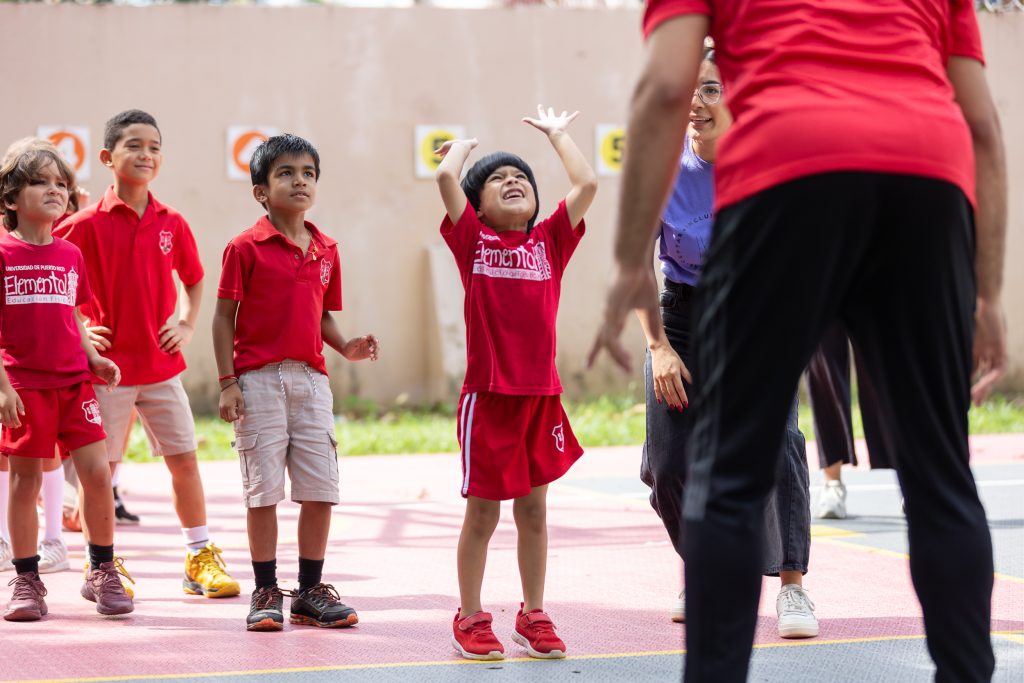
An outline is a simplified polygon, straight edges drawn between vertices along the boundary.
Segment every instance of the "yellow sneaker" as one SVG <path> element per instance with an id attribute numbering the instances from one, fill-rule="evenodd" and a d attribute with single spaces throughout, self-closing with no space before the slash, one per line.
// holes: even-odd
<path id="1" fill-rule="evenodd" d="M 130 598 L 134 598 L 134 592 L 132 588 L 129 584 L 135 584 L 134 580 L 125 568 L 123 558 L 115 557 L 114 562 L 116 568 L 121 576 L 121 582 L 126 594 Z M 87 559 L 84 566 L 83 573 L 83 579 L 87 581 L 90 569 L 90 561 Z"/>
<path id="2" fill-rule="evenodd" d="M 185 559 L 185 576 L 182 582 L 183 590 L 188 594 L 204 595 L 209 598 L 220 598 L 237 596 L 240 592 L 240 587 L 237 581 L 226 572 L 226 567 L 221 557 L 222 551 L 212 543 L 209 543 L 197 553 L 188 552 Z"/>

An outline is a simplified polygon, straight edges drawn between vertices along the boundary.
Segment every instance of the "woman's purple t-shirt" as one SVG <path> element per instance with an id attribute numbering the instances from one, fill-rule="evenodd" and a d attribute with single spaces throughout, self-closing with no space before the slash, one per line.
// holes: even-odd
<path id="1" fill-rule="evenodd" d="M 680 284 L 696 285 L 710 244 L 714 198 L 713 177 L 713 164 L 702 159 L 693 152 L 690 138 L 687 134 L 676 182 L 661 221 L 659 257 L 662 271 L 667 279 Z"/>

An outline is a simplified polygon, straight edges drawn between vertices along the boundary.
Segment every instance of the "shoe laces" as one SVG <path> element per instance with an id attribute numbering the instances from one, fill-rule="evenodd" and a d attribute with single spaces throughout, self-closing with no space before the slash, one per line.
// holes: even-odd
<path id="1" fill-rule="evenodd" d="M 24 574 L 18 574 L 8 582 L 8 586 L 13 586 L 12 600 L 36 600 L 47 595 L 47 590 L 40 579 L 38 574 L 34 573 L 28 573 Z"/>
<path id="2" fill-rule="evenodd" d="M 556 637 L 555 628 L 554 624 L 545 612 L 541 611 L 537 611 L 524 614 L 519 618 L 524 624 L 524 628 L 529 630 L 539 636 L 549 636 Z"/>
<path id="3" fill-rule="evenodd" d="M 226 574 L 226 565 L 222 558 L 222 550 L 213 543 L 209 543 L 195 555 L 195 562 L 200 565 L 201 571 L 213 574 Z"/>
<path id="4" fill-rule="evenodd" d="M 252 609 L 265 609 L 272 606 L 279 599 L 283 599 L 286 593 L 277 586 L 269 587 L 258 587 L 252 597 Z M 287 595 L 292 595 L 288 591 Z"/>
<path id="5" fill-rule="evenodd" d="M 320 609 L 341 603 L 340 595 L 333 585 L 324 583 L 320 583 L 298 594 L 300 597 Z"/>
<path id="6" fill-rule="evenodd" d="M 102 564 L 95 571 L 90 573 L 90 579 L 97 578 L 98 587 L 101 592 L 113 592 L 117 593 L 124 592 L 125 587 L 122 581 L 122 577 L 127 578 L 131 583 L 135 583 L 133 578 L 124 567 L 123 558 L 117 557 L 112 562 Z"/>
<path id="7" fill-rule="evenodd" d="M 813 611 L 816 607 L 804 588 L 793 585 L 784 589 L 781 594 L 782 605 L 781 612 L 785 613 Z"/>

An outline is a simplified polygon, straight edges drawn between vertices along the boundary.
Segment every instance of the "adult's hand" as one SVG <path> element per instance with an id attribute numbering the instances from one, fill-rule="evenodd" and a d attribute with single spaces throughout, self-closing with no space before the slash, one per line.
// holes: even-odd
<path id="1" fill-rule="evenodd" d="M 624 348 L 620 339 L 627 317 L 636 309 L 647 309 L 657 315 L 659 306 L 656 281 L 653 271 L 648 264 L 638 267 L 619 267 L 614 276 L 606 297 L 604 317 L 587 358 L 587 366 L 591 368 L 603 349 L 612 357 L 614 362 L 627 372 L 632 370 L 631 354 Z"/>

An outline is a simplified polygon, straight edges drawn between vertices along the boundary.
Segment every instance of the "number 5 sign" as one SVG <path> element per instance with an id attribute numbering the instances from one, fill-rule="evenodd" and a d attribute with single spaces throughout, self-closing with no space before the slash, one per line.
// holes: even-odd
<path id="1" fill-rule="evenodd" d="M 227 176 L 229 180 L 250 180 L 249 163 L 253 153 L 260 144 L 269 138 L 279 133 L 278 129 L 267 126 L 229 126 L 227 132 L 227 146 L 226 150 L 227 162 Z"/>
<path id="2" fill-rule="evenodd" d="M 427 124 L 415 126 L 414 152 L 415 156 L 415 169 L 417 178 L 433 178 L 442 159 L 433 153 L 447 141 L 466 137 L 464 127 L 457 125 L 439 125 Z"/>
<path id="3" fill-rule="evenodd" d="M 57 149 L 74 170 L 78 181 L 88 180 L 90 173 L 89 144 L 89 129 L 84 126 L 66 126 L 44 125 L 38 127 L 37 132 L 38 137 L 48 139 Z"/>
<path id="4" fill-rule="evenodd" d="M 595 129 L 596 170 L 599 176 L 617 176 L 621 171 L 625 146 L 625 131 L 623 126 L 616 124 L 598 124 Z"/>

